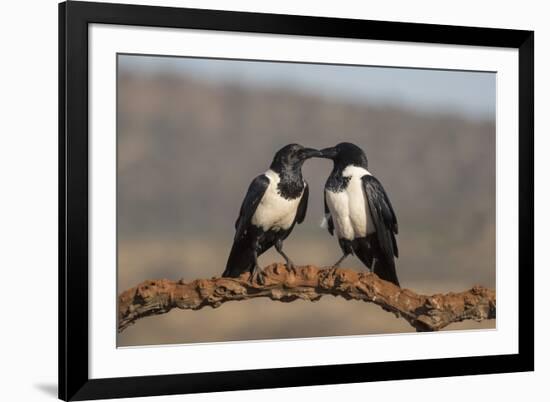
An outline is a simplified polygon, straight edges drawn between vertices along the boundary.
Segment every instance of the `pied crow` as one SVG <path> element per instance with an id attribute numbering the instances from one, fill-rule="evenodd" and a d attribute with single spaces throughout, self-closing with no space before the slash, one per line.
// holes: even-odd
<path id="1" fill-rule="evenodd" d="M 268 170 L 254 179 L 250 185 L 241 206 L 235 225 L 236 232 L 223 277 L 237 277 L 246 272 L 251 272 L 250 280 L 254 281 L 260 269 L 258 265 L 258 257 L 273 246 L 285 260 L 287 265 L 290 269 L 294 268 L 292 261 L 283 251 L 282 246 L 285 239 L 289 236 L 295 225 L 303 222 L 306 214 L 309 192 L 307 182 L 303 179 L 301 169 L 303 164 L 306 159 L 320 155 L 319 151 L 311 148 L 306 148 L 298 144 L 288 144 L 277 152 Z"/>
<path id="2" fill-rule="evenodd" d="M 351 143 L 343 142 L 331 148 L 321 149 L 321 157 L 333 160 L 333 169 L 326 182 L 324 194 L 326 223 L 330 234 L 336 233 L 343 255 L 333 266 L 337 267 L 349 254 L 355 254 L 364 264 L 381 278 L 399 285 L 395 267 L 394 257 L 398 257 L 398 249 L 395 235 L 398 233 L 398 223 L 391 203 L 381 183 L 367 170 L 368 164 L 366 155 L 361 148 Z"/>

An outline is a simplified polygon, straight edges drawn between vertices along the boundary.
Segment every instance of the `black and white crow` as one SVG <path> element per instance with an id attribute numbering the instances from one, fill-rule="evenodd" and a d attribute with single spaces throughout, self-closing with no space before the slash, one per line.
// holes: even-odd
<path id="1" fill-rule="evenodd" d="M 268 170 L 254 179 L 248 189 L 235 224 L 236 231 L 231 251 L 222 277 L 237 277 L 246 272 L 251 272 L 250 280 L 253 281 L 259 272 L 258 257 L 273 246 L 285 260 L 288 267 L 293 269 L 293 263 L 282 250 L 283 241 L 289 236 L 295 225 L 303 222 L 306 214 L 309 193 L 308 186 L 302 175 L 301 168 L 306 159 L 320 155 L 319 151 L 296 144 L 288 144 L 277 152 Z"/>
<path id="2" fill-rule="evenodd" d="M 366 155 L 361 148 L 353 144 L 343 142 L 331 148 L 321 149 L 321 157 L 333 160 L 334 164 L 333 169 L 325 185 L 325 217 L 330 235 L 336 233 L 343 255 L 335 264 L 336 268 L 350 254 L 355 254 L 364 264 L 381 278 L 399 285 L 395 267 L 394 257 L 398 257 L 398 249 L 395 236 L 398 232 L 398 224 L 392 205 L 381 183 L 367 170 L 368 164 Z"/>

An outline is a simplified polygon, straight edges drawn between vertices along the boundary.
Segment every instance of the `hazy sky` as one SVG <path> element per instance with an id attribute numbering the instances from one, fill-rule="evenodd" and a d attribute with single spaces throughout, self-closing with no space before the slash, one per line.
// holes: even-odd
<path id="1" fill-rule="evenodd" d="M 245 86 L 257 86 L 271 88 L 286 88 L 301 92 L 342 99 L 354 102 L 367 102 L 374 104 L 392 105 L 425 112 L 456 113 L 474 119 L 494 119 L 496 103 L 496 74 L 489 72 L 474 72 L 375 67 L 248 61 L 220 59 L 203 59 L 133 55 L 120 55 L 119 60 L 119 67 L 123 70 L 147 72 L 171 72 L 191 76 L 196 79 L 206 80 L 224 83 L 234 83 Z"/>

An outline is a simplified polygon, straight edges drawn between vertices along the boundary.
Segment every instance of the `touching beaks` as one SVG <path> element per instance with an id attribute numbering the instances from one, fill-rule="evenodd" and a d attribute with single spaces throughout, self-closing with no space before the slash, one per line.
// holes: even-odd
<path id="1" fill-rule="evenodd" d="M 337 154 L 337 151 L 335 147 L 328 147 L 330 148 L 325 148 L 319 151 L 320 156 L 318 157 L 330 159 L 334 158 Z"/>
<path id="2" fill-rule="evenodd" d="M 304 148 L 301 152 L 302 159 L 308 159 L 314 157 L 321 157 L 321 153 L 319 150 L 311 148 Z"/>

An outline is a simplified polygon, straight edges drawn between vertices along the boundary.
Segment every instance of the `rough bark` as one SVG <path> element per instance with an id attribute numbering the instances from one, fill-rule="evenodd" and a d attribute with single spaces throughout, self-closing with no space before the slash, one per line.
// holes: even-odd
<path id="1" fill-rule="evenodd" d="M 122 331 L 137 320 L 144 317 L 166 313 L 174 308 L 198 310 L 206 306 L 216 308 L 229 301 L 253 299 L 259 297 L 267 297 L 274 301 L 291 302 L 298 299 L 316 301 L 324 295 L 340 296 L 348 300 L 354 299 L 373 303 L 404 319 L 418 331 L 437 331 L 452 323 L 470 319 L 479 321 L 496 317 L 496 291 L 479 286 L 457 293 L 426 295 L 418 294 L 408 289 L 402 289 L 389 282 L 383 280 L 373 273 L 337 268 L 327 268 L 323 269 L 313 266 L 297 267 L 294 272 L 281 264 L 272 264 L 264 269 L 252 284 L 249 280 L 249 275 L 245 274 L 238 278 L 224 278 L 198 279 L 190 282 L 166 280 L 148 280 L 120 294 L 118 301 L 118 332 Z"/>

